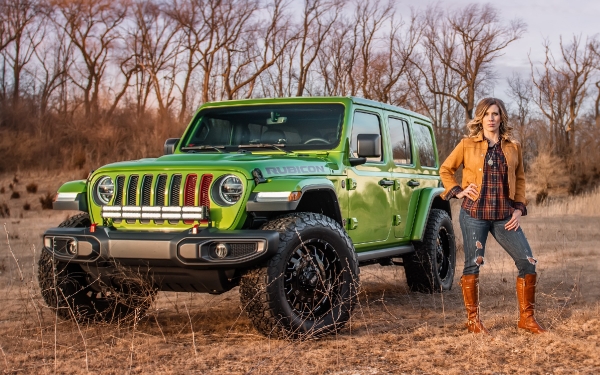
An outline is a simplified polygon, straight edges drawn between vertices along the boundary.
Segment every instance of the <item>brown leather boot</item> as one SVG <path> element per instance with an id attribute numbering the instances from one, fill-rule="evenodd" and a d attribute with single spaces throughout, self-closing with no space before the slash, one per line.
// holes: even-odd
<path id="1" fill-rule="evenodd" d="M 527 274 L 524 278 L 518 277 L 516 285 L 519 308 L 520 316 L 518 327 L 535 334 L 539 334 L 547 332 L 544 328 L 541 327 L 534 317 L 535 305 L 536 274 Z"/>
<path id="2" fill-rule="evenodd" d="M 479 315 L 479 274 L 471 274 L 469 275 L 463 275 L 459 284 L 461 284 L 465 306 L 467 312 L 468 320 L 466 324 L 468 331 L 474 333 L 490 334 L 481 321 Z"/>

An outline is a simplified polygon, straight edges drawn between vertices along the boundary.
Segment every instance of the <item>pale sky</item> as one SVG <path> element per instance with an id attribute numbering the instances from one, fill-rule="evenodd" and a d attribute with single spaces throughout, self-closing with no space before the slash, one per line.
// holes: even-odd
<path id="1" fill-rule="evenodd" d="M 573 35 L 591 36 L 596 35 L 600 36 L 600 0 L 504 0 L 500 1 L 448 0 L 435 1 L 431 0 L 395 0 L 399 10 L 410 7 L 421 9 L 430 4 L 438 3 L 444 8 L 457 6 L 462 7 L 471 3 L 490 3 L 500 10 L 500 15 L 503 20 L 509 20 L 515 18 L 521 18 L 527 25 L 527 31 L 520 40 L 513 42 L 505 51 L 505 55 L 496 60 L 495 65 L 499 78 L 494 95 L 503 98 L 507 89 L 506 80 L 514 71 L 529 77 L 530 67 L 528 56 L 530 51 L 533 63 L 543 61 L 544 57 L 543 41 L 546 37 L 551 43 L 552 51 L 558 51 L 560 35 L 565 41 L 572 39 Z"/>

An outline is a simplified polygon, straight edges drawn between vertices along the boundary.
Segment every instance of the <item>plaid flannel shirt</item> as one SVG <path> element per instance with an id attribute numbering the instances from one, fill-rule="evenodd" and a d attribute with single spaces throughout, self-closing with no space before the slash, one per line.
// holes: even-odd
<path id="1" fill-rule="evenodd" d="M 512 215 L 515 209 L 520 209 L 524 217 L 527 213 L 526 206 L 520 202 L 515 202 L 509 198 L 508 185 L 508 166 L 504 155 L 500 146 L 500 141 L 493 146 L 488 146 L 488 150 L 485 158 L 482 185 L 480 188 L 480 195 L 478 200 L 474 201 L 467 197 L 463 199 L 462 207 L 471 217 L 484 220 L 500 220 Z M 448 200 L 460 193 L 463 189 L 459 186 L 455 186 L 449 193 L 447 197 Z M 491 159 L 491 166 L 489 162 Z"/>

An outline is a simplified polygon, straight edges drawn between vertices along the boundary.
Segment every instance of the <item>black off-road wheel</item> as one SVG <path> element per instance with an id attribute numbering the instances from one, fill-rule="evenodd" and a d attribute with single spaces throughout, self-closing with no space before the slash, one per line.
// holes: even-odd
<path id="1" fill-rule="evenodd" d="M 240 295 L 242 305 L 256 329 L 266 336 L 277 338 L 304 339 L 319 337 L 340 330 L 350 318 L 352 309 L 356 302 L 359 270 L 353 245 L 347 234 L 337 222 L 327 216 L 311 213 L 292 213 L 266 223 L 261 229 L 266 230 L 277 230 L 280 234 L 280 241 L 277 254 L 262 267 L 248 271 L 243 276 L 240 283 Z"/>
<path id="2" fill-rule="evenodd" d="M 106 285 L 97 280 L 92 280 L 79 264 L 66 262 L 55 258 L 47 251 L 42 250 L 38 265 L 38 280 L 43 299 L 50 308 L 54 309 L 58 317 L 67 320 L 72 319 L 83 322 L 103 321 L 107 322 L 129 320 L 142 317 L 151 304 L 156 294 L 156 290 L 143 278 L 137 278 L 125 277 L 121 278 L 118 288 Z M 88 213 L 81 213 L 66 220 L 58 226 L 74 228 L 91 226 L 91 222 Z"/>
<path id="3" fill-rule="evenodd" d="M 411 291 L 426 293 L 443 292 L 451 289 L 455 272 L 456 256 L 456 249 L 454 233 L 451 219 L 446 211 L 438 209 L 431 209 L 422 242 L 415 242 L 414 245 L 416 251 L 403 257 L 403 261 L 408 285 Z"/>

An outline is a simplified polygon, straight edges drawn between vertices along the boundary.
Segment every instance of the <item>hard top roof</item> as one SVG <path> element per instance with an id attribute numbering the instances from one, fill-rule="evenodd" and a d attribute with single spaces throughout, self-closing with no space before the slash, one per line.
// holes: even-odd
<path id="1" fill-rule="evenodd" d="M 292 103 L 335 103 L 335 102 L 347 104 L 351 103 L 366 106 L 382 109 L 388 111 L 400 113 L 425 121 L 427 123 L 431 122 L 430 118 L 415 112 L 396 106 L 376 101 L 353 96 L 324 96 L 320 97 L 291 97 L 269 98 L 244 99 L 209 102 L 203 104 L 200 109 L 211 107 L 231 106 L 242 105 L 253 105 L 273 103 L 281 104 Z"/>

